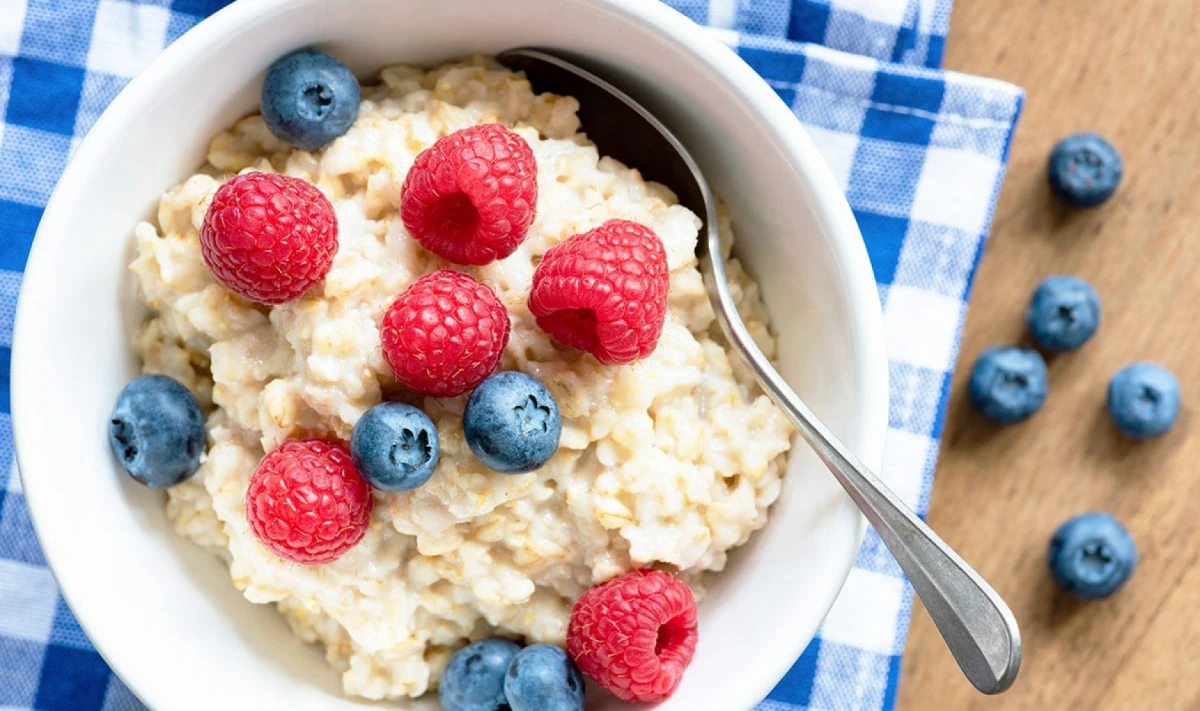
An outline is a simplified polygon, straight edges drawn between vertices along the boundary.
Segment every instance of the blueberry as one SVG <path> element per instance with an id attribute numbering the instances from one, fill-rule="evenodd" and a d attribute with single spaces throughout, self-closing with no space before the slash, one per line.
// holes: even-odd
<path id="1" fill-rule="evenodd" d="M 1076 349 L 1091 338 L 1098 328 L 1101 316 L 1099 297 L 1093 288 L 1084 280 L 1067 276 L 1055 276 L 1042 281 L 1034 291 L 1026 313 L 1027 324 L 1035 339 L 1041 346 L 1050 351 L 1064 351 Z"/>
<path id="2" fill-rule="evenodd" d="M 584 683 L 582 675 L 574 663 L 560 647 L 547 644 L 537 644 L 525 648 L 513 660 L 505 676 L 504 691 L 512 711 L 581 711 L 584 707 Z"/>
<path id="3" fill-rule="evenodd" d="M 488 467 L 501 473 L 522 473 L 536 470 L 548 461 L 557 449 L 561 433 L 561 418 L 557 404 L 547 389 L 534 378 L 519 372 L 501 372 L 491 376 L 475 389 L 466 406 L 463 423 L 467 444 L 475 455 Z"/>
<path id="4" fill-rule="evenodd" d="M 981 413 L 992 420 L 1005 424 L 1016 423 L 1031 416 L 1043 405 L 1047 392 L 1047 373 L 1045 361 L 1037 351 L 1012 347 L 992 347 L 981 353 L 970 376 L 969 395 Z"/>
<path id="5" fill-rule="evenodd" d="M 1146 362 L 1138 362 L 1125 367 L 1115 374 L 1109 384 L 1107 402 L 1109 412 L 1117 428 L 1129 438 L 1142 439 L 1164 434 L 1174 425 L 1180 408 L 1180 386 L 1174 375 L 1160 365 Z"/>
<path id="6" fill-rule="evenodd" d="M 451 658 L 439 681 L 439 698 L 444 711 L 510 711 L 505 694 L 505 675 L 512 661 L 522 649 L 512 641 L 496 638 L 490 638 L 473 643 L 456 652 Z"/>
<path id="7" fill-rule="evenodd" d="M 356 78 L 340 60 L 322 52 L 306 49 L 288 54 L 272 64 L 268 71 L 262 88 L 261 107 L 263 118 L 270 131 L 280 140 L 305 150 L 319 149 L 346 133 L 357 117 L 360 99 L 360 88 Z"/>
<path id="8" fill-rule="evenodd" d="M 1093 512 L 1081 515 L 1064 522 L 1053 535 L 1049 548 L 1048 561 L 1052 576 L 1063 591 L 1083 599 L 1097 599 L 1109 596 L 1122 586 L 1132 573 L 1138 559 L 1135 543 L 1129 534 L 1116 519 L 1106 513 Z"/>
<path id="9" fill-rule="evenodd" d="M 1073 207 L 1091 207 L 1103 203 L 1115 192 L 1123 173 L 1123 162 L 1117 150 L 1104 138 L 1090 133 L 1078 133 L 1064 138 L 1052 150 L 1048 166 L 1048 174 L 1051 190 L 1062 200 Z"/>
<path id="10" fill-rule="evenodd" d="M 355 466 L 372 487 L 384 491 L 399 492 L 412 490 L 422 485 L 432 476 L 439 457 L 439 437 L 435 426 L 428 416 L 417 408 L 402 403 L 384 402 L 371 408 L 360 418 L 353 428 L 350 447 Z"/>
<path id="11" fill-rule="evenodd" d="M 183 385 L 165 375 L 147 375 L 134 380 L 121 390 L 111 414 L 108 433 L 112 450 L 126 472 L 137 481 L 152 488 L 169 488 L 187 479 L 197 471 L 206 443 L 206 435 L 203 413 L 195 398 Z"/>

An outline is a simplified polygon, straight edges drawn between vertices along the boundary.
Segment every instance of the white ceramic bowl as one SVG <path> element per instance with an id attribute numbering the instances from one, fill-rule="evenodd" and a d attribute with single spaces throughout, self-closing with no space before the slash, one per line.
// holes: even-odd
<path id="1" fill-rule="evenodd" d="M 288 50 L 313 43 L 326 47 L 365 76 L 393 62 L 434 63 L 471 52 L 532 45 L 569 50 L 602 62 L 626 86 L 652 98 L 651 107 L 689 144 L 717 192 L 727 200 L 739 235 L 738 252 L 760 282 L 778 331 L 781 367 L 792 384 L 870 466 L 880 464 L 886 427 L 887 375 L 877 291 L 862 240 L 843 196 L 819 154 L 784 104 L 744 63 L 712 36 L 658 3 L 639 0 L 257 0 L 232 4 L 173 45 L 116 99 L 72 159 L 45 213 L 27 267 L 17 320 L 12 378 L 16 440 L 27 500 L 47 559 L 72 609 L 97 648 L 139 697 L 158 711 L 285 708 L 296 711 L 362 708 L 368 705 L 341 696 L 338 679 L 316 650 L 295 640 L 275 611 L 242 600 L 221 562 L 174 534 L 163 514 L 163 497 L 121 476 L 107 448 L 105 423 L 115 394 L 138 370 L 128 340 L 137 317 L 128 272 L 132 226 L 151 209 L 161 191 L 194 172 L 213 134 L 255 108 L 262 69 Z M 699 651 L 678 692 L 662 711 L 748 709 L 768 692 L 810 640 L 844 582 L 865 529 L 862 517 L 802 444 L 793 453 L 786 485 L 768 526 L 734 557 L 702 604 Z M 624 707 L 610 700 L 594 706 L 606 710 Z M 429 699 L 409 708 L 437 708 Z"/>

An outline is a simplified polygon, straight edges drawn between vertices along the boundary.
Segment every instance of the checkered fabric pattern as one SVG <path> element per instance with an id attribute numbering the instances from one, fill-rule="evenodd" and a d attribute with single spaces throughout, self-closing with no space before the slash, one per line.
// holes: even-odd
<path id="1" fill-rule="evenodd" d="M 918 512 L 926 510 L 949 384 L 970 286 L 1001 185 L 1009 143 L 1022 101 L 1021 90 L 1002 83 L 938 70 L 952 0 L 668 0 L 691 18 L 708 24 L 775 88 L 813 137 L 846 192 L 865 239 L 884 308 L 891 381 L 890 426 L 883 476 Z M 13 460 L 8 383 L 14 310 L 24 262 L 43 208 L 71 151 L 119 89 L 168 43 L 229 0 L 0 0 L 0 647 L 0 709 L 60 711 L 130 711 L 144 708 L 102 662 L 60 598 L 34 536 Z M 758 711 L 890 709 L 893 705 L 913 591 L 877 536 L 870 532 L 840 598 L 816 638 Z"/>
<path id="2" fill-rule="evenodd" d="M 762 38 L 782 39 L 822 45 L 829 48 L 886 61 L 937 68 L 941 65 L 952 0 L 663 0 L 700 24 Z"/>

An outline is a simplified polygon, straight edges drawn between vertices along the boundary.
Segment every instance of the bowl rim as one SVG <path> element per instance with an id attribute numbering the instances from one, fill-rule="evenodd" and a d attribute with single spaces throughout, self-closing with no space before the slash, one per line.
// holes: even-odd
<path id="1" fill-rule="evenodd" d="M 813 210 L 819 223 L 826 226 L 831 251 L 842 268 L 852 342 L 860 349 L 861 364 L 856 371 L 856 420 L 857 455 L 877 471 L 882 462 L 887 429 L 888 379 L 883 317 L 875 278 L 861 234 L 842 189 L 811 138 L 774 90 L 720 38 L 721 31 L 701 27 L 665 4 L 633 0 L 574 0 L 616 13 L 658 34 L 662 39 L 685 48 L 703 65 L 725 80 L 730 90 L 760 114 L 772 130 L 763 136 L 792 162 L 813 194 Z M 45 208 L 25 266 L 14 326 L 11 372 L 12 422 L 15 456 L 30 517 L 49 568 L 66 603 L 74 610 L 72 601 L 87 594 L 84 582 L 61 574 L 55 562 L 63 560 L 63 538 L 45 534 L 37 511 L 53 503 L 54 492 L 42 487 L 37 476 L 26 476 L 25 471 L 38 471 L 37 466 L 22 466 L 36 461 L 32 418 L 19 417 L 39 399 L 26 374 L 37 369 L 37 354 L 22 346 L 25 334 L 39 328 L 29 303 L 37 299 L 30 294 L 52 287 L 42 248 L 54 233 L 62 233 L 59 214 L 86 185 L 82 182 L 83 168 L 104 155 L 104 147 L 131 115 L 183 66 L 202 59 L 208 46 L 224 33 L 252 20 L 310 0 L 258 0 L 252 3 L 232 3 L 197 24 L 163 51 L 116 96 L 80 143 L 61 176 Z M 754 685 L 761 700 L 783 676 L 815 634 L 841 590 L 856 558 L 853 554 L 840 562 L 838 583 L 822 605 L 825 611 L 798 639 L 790 656 L 782 654 L 762 659 L 760 682 Z M 76 619 L 112 672 L 151 708 L 167 708 L 167 701 L 134 667 L 108 655 L 104 640 L 92 636 L 87 619 Z M 866 519 L 857 514 L 855 553 L 866 532 Z"/>

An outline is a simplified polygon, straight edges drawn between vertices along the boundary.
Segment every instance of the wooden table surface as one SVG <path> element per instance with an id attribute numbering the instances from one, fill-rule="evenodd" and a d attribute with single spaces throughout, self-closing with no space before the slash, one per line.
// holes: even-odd
<path id="1" fill-rule="evenodd" d="M 903 663 L 899 710 L 1200 710 L 1200 439 L 1194 405 L 1200 401 L 1200 0 L 958 0 L 953 14 L 945 67 L 1011 81 L 1027 90 L 1025 109 L 1013 143 L 1011 166 L 972 295 L 928 520 L 1011 603 L 1024 637 L 1024 665 L 1013 689 L 999 698 L 978 696 L 960 674 L 923 608 L 917 606 Z M 1035 283 L 1056 272 L 1088 278 L 1102 296 L 1103 322 L 1097 336 L 1082 349 L 1050 360 L 1050 394 L 1043 410 L 1021 426 L 995 427 L 973 412 L 965 396 L 968 370 L 981 350 L 993 344 L 1030 344 L 1021 315 Z M 1047 542 L 1059 521 L 1088 510 L 1109 510 L 1125 523 L 1137 543 L 1142 561 L 1126 587 L 1106 601 L 1081 604 L 1057 593 L 1045 564 Z M 1176 428 L 1155 442 L 1133 443 L 1122 439 L 1108 420 L 1103 402 L 1108 379 L 1120 366 L 1139 359 L 1159 361 L 1178 374 L 1185 404 Z M 1056 139 L 1081 129 L 1099 132 L 1113 141 L 1125 158 L 1125 176 L 1117 196 L 1096 210 L 1071 213 L 1053 202 L 1046 186 L 1045 161 Z"/>

